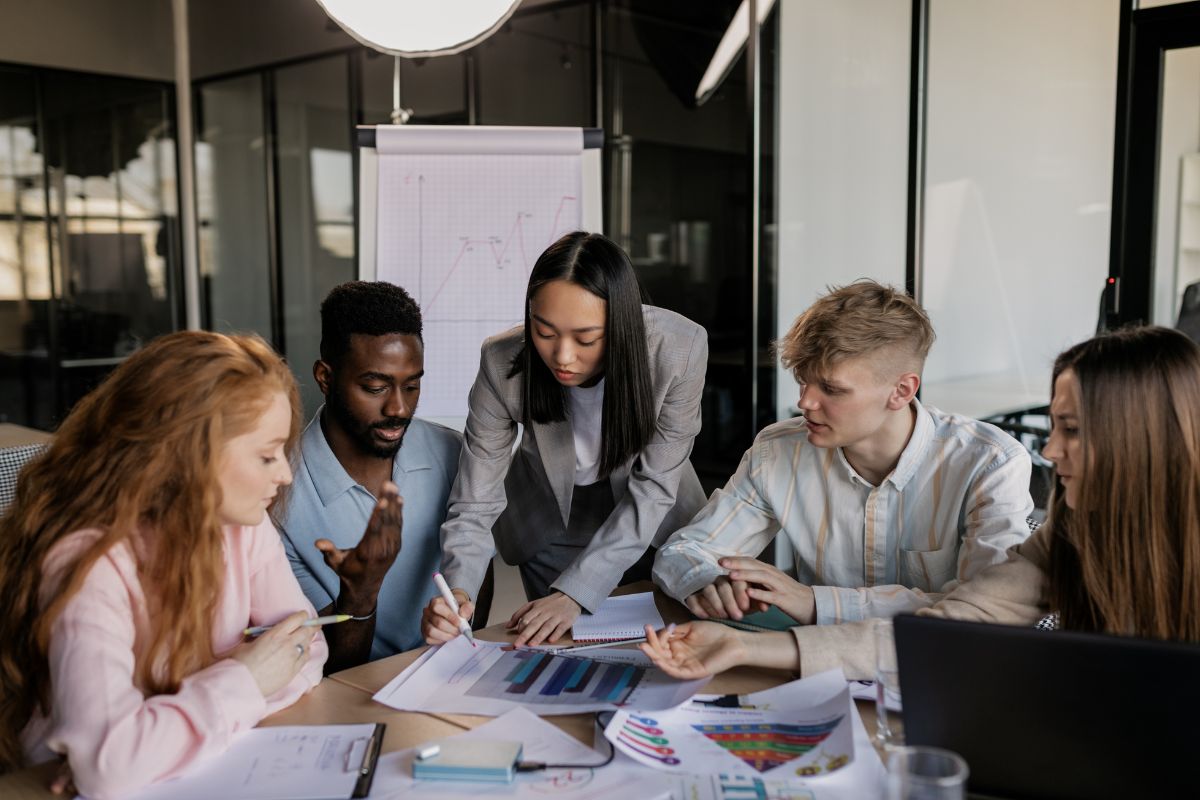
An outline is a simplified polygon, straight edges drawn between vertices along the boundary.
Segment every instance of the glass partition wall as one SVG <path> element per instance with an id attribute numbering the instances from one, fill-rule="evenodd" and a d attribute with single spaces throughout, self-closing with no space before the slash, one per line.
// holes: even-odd
<path id="1" fill-rule="evenodd" d="M 70 407 L 134 350 L 153 337 L 177 328 L 179 305 L 177 286 L 179 257 L 172 94 L 168 84 L 52 70 L 0 66 L 0 421 L 52 430 Z"/>
<path id="2" fill-rule="evenodd" d="M 758 428 L 774 418 L 774 372 L 768 347 L 773 330 L 774 278 L 760 265 L 760 380 L 758 414 L 751 408 L 752 277 L 750 263 L 750 107 L 744 55 L 713 94 L 698 105 L 694 93 L 704 69 L 739 5 L 734 0 L 708 4 L 567 2 L 521 10 L 492 37 L 461 55 L 400 62 L 400 105 L 412 112 L 411 124 L 596 126 L 605 129 L 605 231 L 628 249 L 651 301 L 692 318 L 709 329 L 710 361 L 703 406 L 703 428 L 692 457 L 709 489 L 725 481 Z M 196 84 L 197 173 L 204 325 L 219 330 L 255 330 L 288 356 L 302 388 L 308 414 L 322 401 L 310 376 L 319 341 L 319 303 L 332 286 L 358 276 L 355 258 L 356 157 L 353 125 L 389 123 L 393 100 L 394 59 L 357 47 L 346 52 L 204 80 Z M 774 75 L 774 16 L 763 34 L 764 75 Z M 686 63 L 662 56 L 663 47 L 683 44 L 700 57 Z M 760 194 L 764 226 L 772 220 L 773 190 L 769 182 Z M 763 129 L 767 152 L 774 131 L 768 115 Z"/>
<path id="3" fill-rule="evenodd" d="M 1051 366 L 1056 353 L 1094 333 L 1108 269 L 1119 10 L 1116 2 L 1011 0 L 998 4 L 963 4 L 945 0 L 928 2 L 927 76 L 922 244 L 918 294 L 939 334 L 926 364 L 922 399 L 945 410 L 982 418 L 1046 404 L 1049 399 Z"/>

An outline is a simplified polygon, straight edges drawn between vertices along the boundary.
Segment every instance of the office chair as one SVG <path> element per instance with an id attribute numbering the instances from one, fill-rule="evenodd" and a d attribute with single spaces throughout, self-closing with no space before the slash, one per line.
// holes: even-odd
<path id="1" fill-rule="evenodd" d="M 45 450 L 46 445 L 40 443 L 6 448 L 0 448 L 0 517 L 4 514 L 14 499 L 18 477 L 25 464 Z"/>
<path id="2" fill-rule="evenodd" d="M 1053 631 L 1058 629 L 1059 625 L 1059 618 L 1057 613 L 1053 612 L 1042 617 L 1033 627 L 1038 630 Z M 1029 517 L 1026 521 L 1029 527 L 1031 534 L 1037 531 L 1043 522 L 1033 517 Z"/>
<path id="3" fill-rule="evenodd" d="M 1049 496 L 1053 485 L 1053 465 L 1040 454 L 1049 436 L 1049 406 L 1035 406 L 986 418 L 984 421 L 1005 431 L 1022 443 L 1030 455 L 1032 463 L 1030 486 L 1030 493 L 1034 501 L 1037 516 L 1030 519 L 1040 519 L 1048 509 Z"/>
<path id="4" fill-rule="evenodd" d="M 1181 304 L 1176 328 L 1200 344 L 1200 281 L 1188 285 L 1185 290 Z"/>

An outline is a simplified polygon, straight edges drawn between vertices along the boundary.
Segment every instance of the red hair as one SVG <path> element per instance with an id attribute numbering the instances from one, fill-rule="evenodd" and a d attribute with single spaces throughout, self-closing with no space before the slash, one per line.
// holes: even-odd
<path id="1" fill-rule="evenodd" d="M 0 625 L 0 769 L 20 766 L 24 760 L 19 735 L 37 707 L 48 713 L 49 686 L 48 649 L 53 622 L 82 585 L 94 563 L 113 547 L 131 541 L 146 595 L 153 630 L 137 666 L 136 682 L 150 694 L 175 693 L 186 676 L 212 663 L 212 618 L 225 579 L 218 462 L 225 442 L 252 429 L 278 392 L 289 398 L 292 414 L 287 451 L 293 453 L 302 420 L 296 383 L 283 360 L 260 338 L 193 331 L 162 336 L 128 359 L 70 412 L 47 451 L 28 465 L 19 478 L 14 504 L 0 523 L 0 593 L 8 605 Z M 64 570 L 54 586 L 45 583 L 44 560 L 53 546 L 74 531 L 96 528 L 103 534 Z M 38 596 L 49 589 L 44 607 Z"/>

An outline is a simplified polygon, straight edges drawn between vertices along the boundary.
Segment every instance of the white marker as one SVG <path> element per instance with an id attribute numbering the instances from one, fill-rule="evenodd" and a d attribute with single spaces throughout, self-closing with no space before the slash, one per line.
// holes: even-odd
<path id="1" fill-rule="evenodd" d="M 458 617 L 458 626 L 460 631 L 471 643 L 473 647 L 477 646 L 473 637 L 469 623 L 461 616 L 459 606 L 447 583 L 440 573 L 435 573 L 433 577 L 436 586 L 453 613 Z"/>
<path id="2" fill-rule="evenodd" d="M 432 744 L 421 749 L 417 752 L 416 757 L 417 760 L 425 760 L 434 757 L 440 753 L 440 746 L 437 744 Z"/>

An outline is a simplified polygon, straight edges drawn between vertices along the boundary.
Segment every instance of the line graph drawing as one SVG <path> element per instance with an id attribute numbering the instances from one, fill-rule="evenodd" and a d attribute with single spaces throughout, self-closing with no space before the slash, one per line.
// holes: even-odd
<path id="1" fill-rule="evenodd" d="M 424 308 L 424 313 L 431 313 L 433 305 L 468 253 L 473 252 L 477 247 L 486 246 L 490 249 L 494 263 L 497 268 L 503 268 L 510 247 L 515 239 L 520 257 L 518 264 L 524 266 L 524 278 L 528 279 L 535 259 L 530 258 L 526 251 L 524 239 L 523 220 L 533 218 L 532 214 L 519 210 L 515 215 L 512 227 L 505 238 L 493 236 L 486 239 L 474 239 L 463 237 L 462 246 L 449 270 L 437 290 L 433 292 Z M 561 215 L 564 205 L 578 199 L 571 196 L 562 196 L 550 229 L 552 233 L 543 246 L 548 247 L 557 237 Z M 423 275 L 423 259 L 419 257 L 417 266 Z M 423 289 L 419 275 L 419 292 Z"/>
<path id="2" fill-rule="evenodd" d="M 467 413 L 467 395 L 477 371 L 481 341 L 522 322 L 525 287 L 534 263 L 545 247 L 565 233 L 581 228 L 581 163 L 579 155 L 419 155 L 389 154 L 380 156 L 378 191 L 377 278 L 405 287 L 423 309 L 426 377 L 422 386 L 421 413 L 431 416 L 461 417 Z"/>

